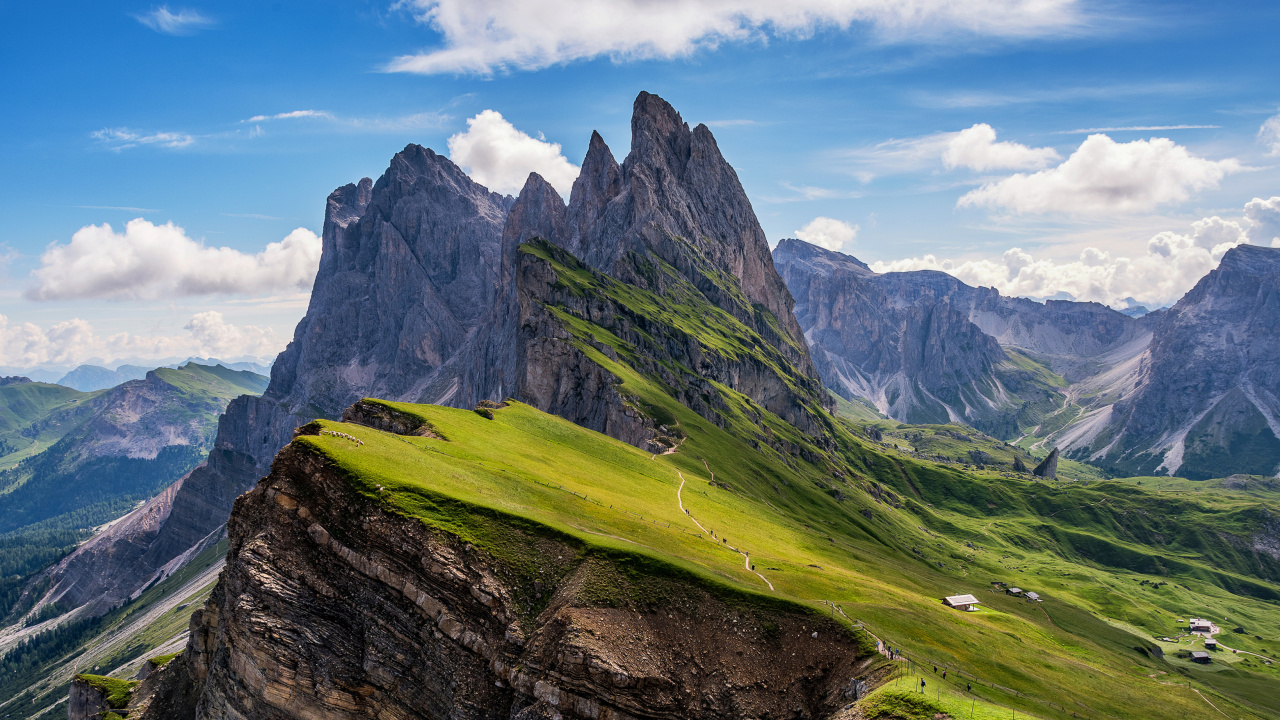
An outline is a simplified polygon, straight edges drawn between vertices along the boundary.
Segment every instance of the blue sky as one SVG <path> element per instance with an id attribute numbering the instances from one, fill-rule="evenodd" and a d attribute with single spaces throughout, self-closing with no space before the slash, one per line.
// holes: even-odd
<path id="1" fill-rule="evenodd" d="M 1271 243 L 1280 226 L 1280 80 L 1280 8 L 1275 3 L 1077 2 L 1070 0 L 920 0 L 918 17 L 873 0 L 708 0 L 704 2 L 410 0 L 406 2 L 10 4 L 0 38 L 8 110 L 0 115 L 0 251 L 0 366 L 70 365 L 91 358 L 270 355 L 282 348 L 305 305 L 325 197 L 336 186 L 381 173 L 394 153 L 413 141 L 448 154 L 450 138 L 461 134 L 454 160 L 499 185 L 532 169 L 569 178 L 597 129 L 620 158 L 628 149 L 630 103 L 640 89 L 663 95 L 690 123 L 707 122 L 738 172 L 771 241 L 800 234 L 888 269 L 943 268 L 970 282 L 1030 296 L 1064 294 L 1121 305 L 1130 295 L 1151 306 L 1173 302 L 1237 242 Z"/>

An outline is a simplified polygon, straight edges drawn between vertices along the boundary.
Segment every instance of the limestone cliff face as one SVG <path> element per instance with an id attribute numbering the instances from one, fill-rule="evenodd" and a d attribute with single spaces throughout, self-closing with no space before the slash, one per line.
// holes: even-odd
<path id="1" fill-rule="evenodd" d="M 262 397 L 244 396 L 233 401 L 220 419 L 214 447 L 205 463 L 106 534 L 87 543 L 55 567 L 49 598 L 76 604 L 91 602 L 102 612 L 181 567 L 186 560 L 218 540 L 234 500 L 266 473 L 276 452 L 288 442 L 295 428 L 318 417 L 337 418 L 343 409 L 360 398 L 375 394 L 401 400 L 447 402 L 457 388 L 456 374 L 443 369 L 471 339 L 492 308 L 501 271 L 500 254 L 502 226 L 511 200 L 486 191 L 447 159 L 415 144 L 397 154 L 377 184 L 368 179 L 335 190 L 326 201 L 322 257 L 308 310 L 291 343 L 273 365 L 271 382 Z"/>
<path id="2" fill-rule="evenodd" d="M 1158 321 L 1136 392 L 1115 405 L 1106 426 L 1080 454 L 1096 457 L 1099 461 L 1142 473 L 1164 472 L 1196 478 L 1217 477 L 1233 473 L 1273 475 L 1280 471 L 1280 324 L 1280 250 L 1244 245 L 1229 250 L 1219 264 Z"/>
<path id="3" fill-rule="evenodd" d="M 594 134 L 570 199 L 563 236 L 550 239 L 591 267 L 626 282 L 647 287 L 655 281 L 635 265 L 635 257 L 652 254 L 675 268 L 713 302 L 789 353 L 790 360 L 807 375 L 815 374 L 793 312 L 794 300 L 774 267 L 767 240 L 733 168 L 725 161 L 709 129 L 703 124 L 691 130 L 674 109 L 658 96 L 641 92 L 633 106 L 631 151 L 620 167 L 600 135 Z"/>
<path id="4" fill-rule="evenodd" d="M 527 562 L 504 561 L 450 534 L 389 512 L 353 490 L 318 456 L 291 444 L 276 460 L 271 475 L 237 502 L 229 526 L 231 545 L 226 570 L 204 609 L 194 615 L 186 654 L 159 672 L 157 691 L 142 718 L 204 719 L 367 718 L 656 718 L 825 717 L 849 702 L 846 692 L 865 668 L 860 642 L 821 616 L 723 602 L 688 582 L 652 579 L 662 603 L 606 606 L 588 600 L 587 588 L 610 576 L 609 562 L 587 555 L 571 538 L 492 520 L 496 538 L 506 531 Z"/>
<path id="5" fill-rule="evenodd" d="M 447 159 L 415 144 L 397 154 L 379 181 L 341 188 L 330 197 L 323 239 L 322 260 L 306 317 L 298 324 L 294 340 L 273 366 L 272 383 L 265 396 L 299 417 L 337 417 L 343 408 L 366 396 L 447 403 L 456 389 L 455 378 L 442 370 L 472 338 L 494 304 L 502 272 L 501 241 L 506 215 L 513 200 L 485 190 Z"/>
<path id="6" fill-rule="evenodd" d="M 504 259 L 514 270 L 513 299 L 491 325 L 515 331 L 515 347 L 498 354 L 489 365 L 515 358 L 504 386 L 518 388 L 514 396 L 544 410 L 643 447 L 653 447 L 658 423 L 618 396 L 616 379 L 576 348 L 562 322 L 549 314 L 548 307 L 591 323 L 632 347 L 634 368 L 674 389 L 680 402 L 716 422 L 719 393 L 710 386 L 715 381 L 743 394 L 804 431 L 820 436 L 824 427 L 820 409 L 828 404 L 792 310 L 794 302 L 774 266 L 763 233 L 733 170 L 724 159 L 705 125 L 690 130 L 671 106 L 656 96 L 641 92 L 633 108 L 631 152 L 620 166 L 599 134 L 594 134 L 567 206 L 542 178 L 532 175 L 511 211 L 504 234 Z M 741 322 L 741 335 L 759 338 L 760 352 L 733 356 L 717 351 L 703 338 L 613 296 L 568 288 L 546 258 L 517 250 L 520 242 L 543 242 L 562 270 L 580 264 L 603 280 L 648 292 L 674 305 L 683 292 Z M 615 350 L 596 342 L 606 356 Z"/>

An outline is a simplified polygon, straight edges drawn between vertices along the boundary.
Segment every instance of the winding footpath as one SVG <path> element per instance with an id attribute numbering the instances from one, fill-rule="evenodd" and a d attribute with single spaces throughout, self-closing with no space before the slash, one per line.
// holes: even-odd
<path id="1" fill-rule="evenodd" d="M 686 481 L 681 472 L 677 470 L 681 483 L 677 492 L 677 499 L 680 510 L 684 514 L 704 533 L 710 536 L 714 537 L 713 533 L 706 528 L 694 518 L 690 512 L 683 506 L 682 497 L 682 491 Z M 750 559 L 749 553 L 724 543 L 726 547 L 744 556 L 744 568 L 748 571 L 754 574 L 767 584 L 771 591 L 775 590 L 774 586 L 766 577 L 752 569 Z"/>

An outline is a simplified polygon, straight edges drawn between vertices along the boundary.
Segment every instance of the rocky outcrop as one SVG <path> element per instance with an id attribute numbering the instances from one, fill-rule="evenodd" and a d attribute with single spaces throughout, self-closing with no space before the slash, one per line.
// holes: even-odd
<path id="1" fill-rule="evenodd" d="M 1053 448 L 1047 457 L 1040 463 L 1036 466 L 1032 472 L 1033 475 L 1050 479 L 1056 479 L 1059 457 L 1059 449 Z"/>
<path id="2" fill-rule="evenodd" d="M 293 444 L 278 456 L 271 475 L 238 501 L 229 525 L 231 544 L 227 567 L 206 606 L 192 617 L 190 642 L 184 656 L 152 676 L 162 688 L 139 717 L 171 720 L 393 717 L 397 718 L 653 718 L 826 717 L 849 701 L 846 692 L 866 668 L 870 652 L 861 641 L 819 614 L 738 598 L 731 602 L 702 588 L 697 581 L 616 575 L 608 558 L 588 552 L 577 540 L 524 522 L 506 526 L 501 516 L 486 518 L 494 538 L 516 555 L 495 556 L 448 533 L 391 513 L 351 488 L 321 457 Z M 592 601 L 588 588 L 617 582 L 650 583 L 661 603 Z"/>
<path id="3" fill-rule="evenodd" d="M 368 179 L 338 189 L 327 198 L 322 257 L 307 313 L 290 344 L 273 365 L 271 382 L 262 397 L 244 396 L 233 401 L 219 420 L 216 442 L 205 463 L 166 492 L 72 554 L 51 571 L 54 583 L 46 598 L 77 604 L 93 601 L 96 611 L 104 611 L 181 567 L 184 561 L 218 540 L 234 500 L 267 472 L 275 453 L 289 441 L 295 428 L 318 417 L 337 418 L 345 407 L 368 394 L 413 401 L 447 402 L 457 387 L 456 376 L 441 369 L 456 356 L 490 312 L 497 290 L 501 230 L 511 199 L 487 192 L 447 159 L 413 144 L 395 157 L 377 184 Z"/>
<path id="4" fill-rule="evenodd" d="M 101 720 L 105 713 L 111 710 L 103 691 L 76 676 L 71 682 L 69 699 L 67 709 L 68 720 Z"/>
<path id="5" fill-rule="evenodd" d="M 1117 403 L 1096 434 L 1072 453 L 1120 470 L 1140 474 L 1166 473 L 1200 479 L 1237 473 L 1275 475 L 1280 471 L 1280 294 L 1280 250 L 1244 245 L 1229 250 L 1218 265 L 1168 311 L 1161 314 L 1134 393 Z"/>

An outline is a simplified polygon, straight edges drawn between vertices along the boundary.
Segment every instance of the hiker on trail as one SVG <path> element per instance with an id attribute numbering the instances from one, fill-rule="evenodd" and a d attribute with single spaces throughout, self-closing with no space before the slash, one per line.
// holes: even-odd
<path id="1" fill-rule="evenodd" d="M 925 691 L 926 682 L 922 677 L 920 684 L 921 688 L 921 692 L 924 693 Z"/>
<path id="2" fill-rule="evenodd" d="M 937 668 L 936 665 L 934 666 L 933 667 L 933 671 L 936 675 L 937 672 Z"/>
<path id="3" fill-rule="evenodd" d="M 972 688 L 971 683 L 966 683 L 966 690 L 967 692 L 971 692 Z"/>
<path id="4" fill-rule="evenodd" d="M 945 680 L 947 675 L 947 671 L 944 669 L 942 673 L 942 679 Z"/>

